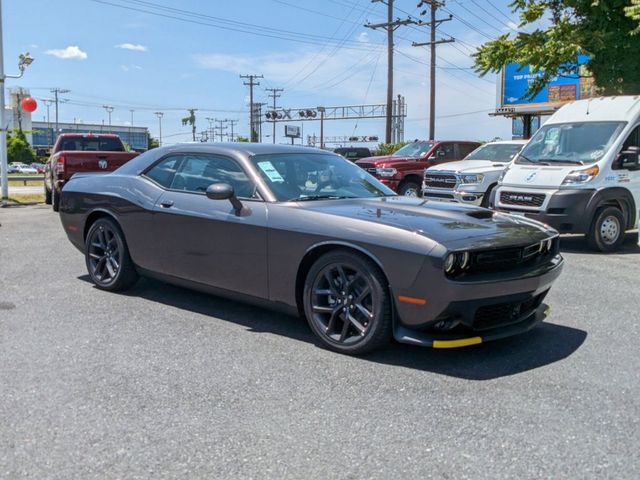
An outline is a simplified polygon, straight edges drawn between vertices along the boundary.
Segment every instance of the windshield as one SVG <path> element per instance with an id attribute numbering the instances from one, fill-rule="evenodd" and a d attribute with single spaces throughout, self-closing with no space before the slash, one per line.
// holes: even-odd
<path id="1" fill-rule="evenodd" d="M 64 139 L 59 150 L 72 151 L 112 151 L 121 152 L 125 151 L 123 144 L 118 138 L 96 137 L 69 137 Z"/>
<path id="2" fill-rule="evenodd" d="M 523 149 L 515 163 L 535 163 L 548 164 L 552 163 L 579 164 L 588 164 L 593 163 L 601 159 L 624 127 L 625 122 L 580 122 L 543 126 Z"/>
<path id="3" fill-rule="evenodd" d="M 299 153 L 293 154 L 284 153 L 280 154 L 257 155 L 250 158 L 262 178 L 279 201 L 306 200 L 343 198 L 369 198 L 385 196 L 394 196 L 395 193 L 359 167 L 339 156 L 331 154 L 315 153 Z"/>
<path id="4" fill-rule="evenodd" d="M 486 144 L 473 151 L 463 160 L 486 160 L 494 162 L 500 162 L 504 163 L 509 162 L 513 159 L 522 148 L 523 144 Z"/>
<path id="5" fill-rule="evenodd" d="M 414 142 L 403 147 L 396 151 L 392 156 L 397 157 L 419 157 L 433 147 L 434 143 L 422 142 Z"/>

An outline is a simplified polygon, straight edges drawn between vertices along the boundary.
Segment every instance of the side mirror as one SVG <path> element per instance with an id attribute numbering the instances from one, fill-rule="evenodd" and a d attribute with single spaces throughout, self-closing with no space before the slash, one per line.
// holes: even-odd
<path id="1" fill-rule="evenodd" d="M 636 170 L 640 169 L 640 147 L 636 146 L 630 146 L 625 150 L 620 153 L 620 167 L 623 169 L 632 170 Z"/>
<path id="2" fill-rule="evenodd" d="M 233 187 L 226 183 L 215 183 L 206 188 L 206 197 L 212 200 L 229 200 L 235 211 L 236 215 L 241 215 L 245 209 L 240 201 L 236 196 Z"/>

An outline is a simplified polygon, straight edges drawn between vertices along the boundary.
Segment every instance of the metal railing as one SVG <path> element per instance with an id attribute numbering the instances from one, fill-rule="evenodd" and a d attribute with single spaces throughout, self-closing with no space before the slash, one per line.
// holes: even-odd
<path id="1" fill-rule="evenodd" d="M 44 174 L 40 174 L 36 175 L 8 175 L 8 183 L 10 184 L 14 182 L 22 182 L 26 186 L 27 182 L 32 181 L 44 181 Z"/>

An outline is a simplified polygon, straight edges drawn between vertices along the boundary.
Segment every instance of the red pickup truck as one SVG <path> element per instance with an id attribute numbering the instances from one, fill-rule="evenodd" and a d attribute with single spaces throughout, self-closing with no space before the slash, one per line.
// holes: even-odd
<path id="1" fill-rule="evenodd" d="M 426 168 L 442 163 L 461 160 L 478 147 L 481 143 L 466 141 L 416 141 L 403 147 L 391 155 L 365 158 L 354 162 L 359 166 L 364 169 L 400 195 L 413 196 L 420 196 L 424 172 Z"/>
<path id="2" fill-rule="evenodd" d="M 51 155 L 45 167 L 45 178 L 44 182 L 45 196 L 45 204 L 53 204 L 53 210 L 58 212 L 59 206 L 60 193 L 64 185 L 75 173 L 98 172 L 108 172 L 116 169 L 138 155 L 136 152 L 128 152 L 120 138 L 113 134 L 91 134 L 66 133 L 60 134 L 55 144 Z"/>

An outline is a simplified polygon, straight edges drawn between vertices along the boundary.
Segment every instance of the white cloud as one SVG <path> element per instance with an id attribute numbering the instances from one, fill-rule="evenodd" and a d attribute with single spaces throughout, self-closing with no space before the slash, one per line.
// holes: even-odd
<path id="1" fill-rule="evenodd" d="M 63 49 L 51 49 L 46 51 L 45 54 L 51 55 L 56 57 L 60 59 L 70 59 L 85 60 L 88 56 L 86 52 L 82 51 L 79 47 L 75 45 L 71 45 Z"/>
<path id="2" fill-rule="evenodd" d="M 140 44 L 125 43 L 120 44 L 114 46 L 117 48 L 133 51 L 145 52 L 149 49 L 145 46 Z"/>
<path id="3" fill-rule="evenodd" d="M 143 69 L 141 66 L 133 64 L 129 65 L 121 64 L 120 67 L 121 70 L 125 72 L 127 72 L 131 70 L 141 70 Z"/>
<path id="4" fill-rule="evenodd" d="M 357 38 L 359 42 L 365 43 L 369 43 L 370 41 L 369 35 L 368 32 L 364 31 L 362 33 L 361 31 Z"/>

